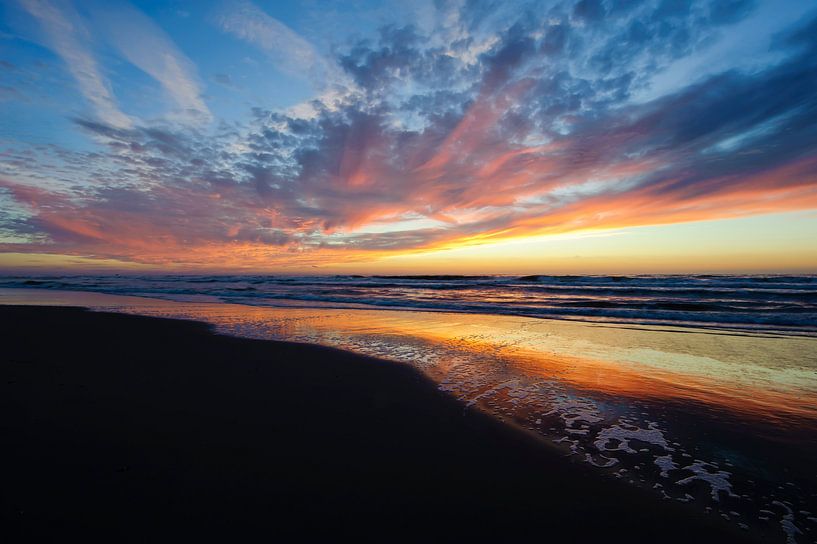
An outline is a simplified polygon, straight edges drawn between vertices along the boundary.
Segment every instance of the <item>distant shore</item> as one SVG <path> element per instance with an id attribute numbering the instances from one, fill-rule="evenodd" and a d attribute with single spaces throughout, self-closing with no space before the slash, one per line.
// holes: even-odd
<path id="1" fill-rule="evenodd" d="M 751 535 L 680 504 L 661 502 L 648 493 L 602 477 L 566 459 L 534 438 L 457 403 L 412 368 L 318 346 L 242 339 L 213 334 L 205 324 L 86 311 L 78 308 L 0 306 L 4 342 L 0 386 L 0 473 L 0 534 L 19 542 L 37 539 L 105 538 L 114 541 L 160 541 L 207 537 L 277 540 L 436 541 L 509 541 L 521 538 L 560 542 L 752 542 Z"/>

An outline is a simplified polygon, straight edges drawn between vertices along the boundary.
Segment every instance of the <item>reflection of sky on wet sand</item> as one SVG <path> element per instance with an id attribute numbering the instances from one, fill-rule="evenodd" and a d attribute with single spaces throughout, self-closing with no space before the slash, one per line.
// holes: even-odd
<path id="1" fill-rule="evenodd" d="M 350 337 L 356 338 L 355 347 L 367 336 L 372 346 L 364 350 L 369 354 L 412 362 L 419 345 L 440 347 L 440 359 L 446 350 L 500 358 L 521 373 L 557 378 L 578 388 L 632 397 L 690 399 L 712 403 L 748 413 L 795 415 L 817 420 L 817 338 L 752 335 L 666 327 L 658 328 L 621 327 L 612 325 L 506 316 L 377 310 L 286 309 L 212 303 L 183 303 L 91 293 L 41 292 L 29 290 L 5 290 L 3 302 L 82 305 L 118 308 L 124 306 L 152 315 L 175 315 L 205 320 L 229 331 L 252 337 L 314 341 L 335 345 L 348 343 Z M 439 378 L 441 367 L 435 371 L 427 366 L 423 369 Z M 434 366 L 447 366 L 439 359 Z"/>
<path id="2" fill-rule="evenodd" d="M 534 431 L 572 455 L 636 484 L 655 488 L 665 500 L 697 501 L 739 523 L 759 518 L 761 509 L 778 513 L 767 520 L 771 531 L 789 528 L 787 514 L 774 508 L 775 499 L 803 507 L 814 490 L 813 470 L 802 465 L 801 456 L 815 445 L 802 444 L 803 436 L 814 438 L 817 427 L 817 338 L 738 334 L 693 329 L 620 327 L 607 324 L 535 319 L 521 317 L 373 310 L 347 310 L 257 307 L 208 302 L 180 303 L 133 297 L 31 290 L 0 290 L 0 302 L 79 305 L 158 316 L 192 318 L 213 323 L 220 331 L 249 337 L 314 342 L 412 364 L 469 406 L 475 406 Z M 792 473 L 759 475 L 754 472 L 759 464 L 787 466 Z M 729 435 L 743 426 L 764 437 L 760 444 Z M 792 480 L 790 488 L 768 496 L 784 479 Z M 811 524 L 808 513 L 796 525 Z M 789 453 L 783 444 L 799 444 Z"/>

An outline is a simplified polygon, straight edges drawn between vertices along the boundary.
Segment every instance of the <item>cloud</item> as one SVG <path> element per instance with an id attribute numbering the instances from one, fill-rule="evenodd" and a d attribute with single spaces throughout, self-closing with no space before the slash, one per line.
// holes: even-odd
<path id="1" fill-rule="evenodd" d="M 326 59 L 306 40 L 297 33 L 250 2 L 242 1 L 225 3 L 214 18 L 220 29 L 261 49 L 278 69 L 292 75 L 301 75 L 305 73 L 321 88 L 340 81 L 345 77 L 331 62 Z"/>
<path id="2" fill-rule="evenodd" d="M 789 29 L 775 41 L 776 61 L 747 70 L 727 69 L 678 86 L 651 101 L 633 100 L 634 92 L 649 86 L 652 75 L 708 46 L 724 28 L 750 14 L 751 4 L 752 3 L 573 2 L 546 10 L 491 16 L 470 3 L 440 24 L 458 40 L 442 45 L 418 27 L 387 25 L 372 39 L 355 41 L 338 53 L 338 63 L 359 90 L 331 106 L 317 99 L 308 118 L 256 107 L 247 123 L 219 123 L 201 132 L 179 124 L 123 127 L 99 120 L 76 119 L 76 126 L 105 142 L 106 148 L 84 153 L 53 149 L 8 154 L 0 188 L 31 211 L 2 228 L 48 239 L 0 246 L 4 250 L 52 251 L 156 263 L 181 261 L 187 266 L 275 266 L 372 258 L 404 251 L 453 247 L 534 234 L 715 219 L 817 207 L 817 38 L 809 31 L 817 20 Z M 285 53 L 288 33 L 245 5 L 227 17 L 228 31 Z M 293 47 L 313 60 L 311 49 L 296 39 Z"/>
<path id="3" fill-rule="evenodd" d="M 106 40 L 117 48 L 124 58 L 159 82 L 164 90 L 177 106 L 176 114 L 183 119 L 197 121 L 210 121 L 212 116 L 202 96 L 203 92 L 194 65 L 175 45 L 170 37 L 157 25 L 139 10 L 126 3 L 104 3 L 96 6 L 91 12 L 96 28 L 104 29 Z"/>
<path id="4" fill-rule="evenodd" d="M 107 79 L 103 76 L 90 47 L 90 35 L 81 18 L 69 3 L 57 3 L 47 0 L 20 0 L 21 5 L 38 21 L 46 35 L 50 47 L 62 58 L 78 85 L 81 92 L 93 107 L 100 119 L 109 124 L 118 127 L 126 127 L 132 125 L 132 119 L 119 110 Z"/>

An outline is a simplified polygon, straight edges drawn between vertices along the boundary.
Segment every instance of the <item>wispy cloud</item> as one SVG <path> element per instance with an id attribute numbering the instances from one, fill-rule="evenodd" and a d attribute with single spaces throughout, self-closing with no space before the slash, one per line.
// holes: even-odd
<path id="1" fill-rule="evenodd" d="M 249 1 L 242 1 L 225 3 L 216 13 L 215 18 L 216 23 L 223 31 L 233 35 L 261 49 L 277 68 L 292 75 L 307 75 L 317 86 L 321 87 L 347 80 L 345 74 L 331 61 L 322 56 L 313 45 L 296 32 Z"/>
<path id="2" fill-rule="evenodd" d="M 103 3 L 91 12 L 98 28 L 103 29 L 107 40 L 130 62 L 159 82 L 176 106 L 176 115 L 188 120 L 205 121 L 211 120 L 212 116 L 203 98 L 203 93 L 195 66 L 176 46 L 168 35 L 148 17 L 140 11 L 127 3 Z"/>
<path id="3" fill-rule="evenodd" d="M 39 22 L 46 36 L 48 44 L 63 60 L 76 81 L 81 92 L 91 104 L 100 119 L 116 127 L 129 127 L 132 123 L 132 119 L 119 109 L 109 83 L 103 75 L 95 57 L 91 50 L 89 33 L 79 15 L 69 3 L 57 4 L 49 0 L 20 0 L 21 5 Z"/>

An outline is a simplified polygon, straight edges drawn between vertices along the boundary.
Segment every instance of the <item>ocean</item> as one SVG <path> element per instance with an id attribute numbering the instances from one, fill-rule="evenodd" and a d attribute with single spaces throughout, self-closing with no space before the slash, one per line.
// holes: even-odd
<path id="1" fill-rule="evenodd" d="M 474 313 L 651 325 L 673 325 L 728 329 L 767 330 L 812 335 L 817 334 L 817 275 L 715 275 L 529 276 L 465 276 L 443 275 L 406 276 L 367 276 L 347 275 L 323 276 L 213 275 L 73 276 L 0 276 L 0 288 L 36 287 L 45 289 L 89 291 L 181 301 L 214 301 L 268 307 L 382 308 Z"/>
<path id="2" fill-rule="evenodd" d="M 769 542 L 812 543 L 817 532 L 817 479 L 814 472 L 817 438 L 817 276 L 329 276 L 176 276 L 73 276 L 0 278 L 0 304 L 69 305 L 107 311 L 208 322 L 219 333 L 251 338 L 319 344 L 413 366 L 462 403 L 463 410 L 479 410 L 537 435 L 547 444 L 598 473 L 647 490 L 659 500 L 686 503 L 692 508 L 723 518 Z"/>

